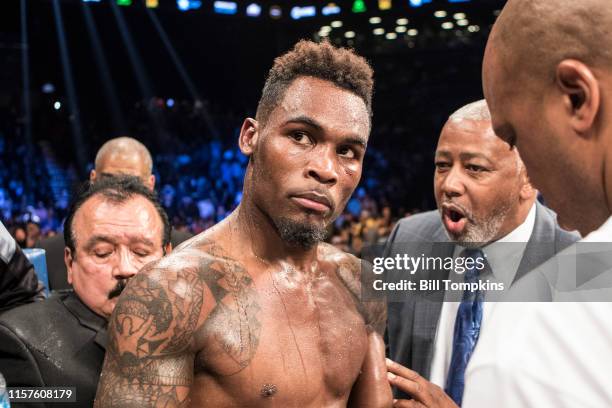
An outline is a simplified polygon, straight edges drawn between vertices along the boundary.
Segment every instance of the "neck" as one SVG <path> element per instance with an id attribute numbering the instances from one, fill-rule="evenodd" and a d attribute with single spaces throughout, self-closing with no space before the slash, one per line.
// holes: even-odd
<path id="1" fill-rule="evenodd" d="M 276 227 L 270 217 L 250 199 L 249 194 L 244 194 L 242 202 L 232 215 L 230 222 L 235 223 L 235 229 L 239 235 L 239 239 L 237 243 L 255 258 L 261 262 L 269 265 L 273 264 L 288 263 L 299 270 L 309 270 L 317 259 L 318 244 L 308 248 L 287 244 L 280 236 Z"/>

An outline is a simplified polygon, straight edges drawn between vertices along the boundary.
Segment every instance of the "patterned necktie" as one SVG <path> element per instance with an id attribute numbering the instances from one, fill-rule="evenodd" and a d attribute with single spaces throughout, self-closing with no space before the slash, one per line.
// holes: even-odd
<path id="1" fill-rule="evenodd" d="M 445 390 L 448 395 L 454 400 L 457 405 L 461 406 L 465 382 L 465 371 L 468 363 L 478 339 L 481 325 L 483 309 L 483 294 L 478 291 L 465 290 L 457 314 L 454 330 L 452 355 L 447 378 Z M 466 271 L 464 278 L 466 283 L 478 283 L 479 279 L 479 271 L 474 267 Z M 461 256 L 467 259 L 472 257 L 475 261 L 478 257 L 484 258 L 483 252 L 479 249 L 467 249 L 462 252 Z"/>

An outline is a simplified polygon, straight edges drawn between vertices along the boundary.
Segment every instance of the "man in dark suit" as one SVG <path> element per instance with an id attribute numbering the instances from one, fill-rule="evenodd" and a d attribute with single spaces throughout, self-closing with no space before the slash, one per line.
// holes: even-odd
<path id="1" fill-rule="evenodd" d="M 142 143 L 135 139 L 128 137 L 118 137 L 110 140 L 103 144 L 96 154 L 95 163 L 95 168 L 91 170 L 89 180 L 95 182 L 105 178 L 121 174 L 138 177 L 147 188 L 154 191 L 156 179 L 152 172 L 153 161 L 150 152 Z M 36 246 L 45 249 L 49 281 L 49 290 L 56 291 L 71 289 L 66 277 L 66 270 L 64 262 L 64 242 L 62 236 L 53 236 L 39 241 Z M 171 240 L 173 248 L 193 236 L 187 232 L 172 229 Z"/>
<path id="2" fill-rule="evenodd" d="M 486 257 L 486 271 L 479 272 L 481 280 L 484 274 L 508 287 L 559 251 L 579 239 L 579 235 L 562 230 L 557 223 L 555 214 L 536 201 L 537 191 L 531 187 L 524 167 L 516 149 L 511 149 L 494 134 L 486 101 L 479 101 L 461 108 L 450 117 L 442 130 L 435 155 L 434 189 L 438 210 L 416 215 L 401 220 L 391 234 L 386 247 L 386 256 L 392 257 L 407 251 L 444 259 L 461 257 L 466 247 Z M 426 393 L 446 399 L 442 389 L 460 406 L 465 382 L 470 381 L 465 376 L 465 370 L 478 339 L 478 334 L 495 302 L 471 302 L 468 312 L 464 309 L 465 298 L 462 293 L 454 302 L 448 302 L 448 291 L 440 290 L 427 297 L 411 296 L 400 302 L 389 302 L 387 334 L 390 358 L 420 374 L 420 392 L 425 394 L 411 396 L 428 406 Z M 477 327 L 470 331 L 463 326 L 466 312 L 471 314 L 469 320 L 477 319 Z M 406 397 L 410 389 L 400 386 L 396 390 L 397 397 Z M 442 271 L 435 278 L 450 279 L 449 273 Z M 393 369 L 399 376 L 394 384 L 398 386 L 403 374 Z M 469 346 L 465 346 L 464 337 L 469 335 Z M 454 406 L 449 399 L 446 406 Z M 396 276 L 402 272 L 392 271 Z"/>
<path id="3" fill-rule="evenodd" d="M 107 338 L 106 327 L 119 295 L 130 278 L 146 264 L 160 258 L 171 249 L 169 222 L 155 195 L 134 177 L 119 176 L 91 183 L 80 192 L 71 206 L 65 225 L 64 238 L 66 243 L 65 258 L 69 282 L 74 286 L 74 292 L 53 296 L 49 299 L 13 309 L 0 316 L 0 369 L 9 387 L 75 386 L 77 403 L 70 403 L 70 407 L 92 407 L 104 357 Z"/>
<path id="4" fill-rule="evenodd" d="M 39 281 L 32 265 L 24 254 L 15 240 L 10 234 L 3 224 L 0 221 L 0 313 L 20 305 L 34 301 L 44 299 L 44 288 Z"/>

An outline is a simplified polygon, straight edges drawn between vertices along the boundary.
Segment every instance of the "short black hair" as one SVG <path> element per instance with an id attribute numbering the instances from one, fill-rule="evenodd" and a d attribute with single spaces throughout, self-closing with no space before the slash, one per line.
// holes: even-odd
<path id="1" fill-rule="evenodd" d="M 102 178 L 93 182 L 87 181 L 81 186 L 70 205 L 67 217 L 64 223 L 64 238 L 65 246 L 69 248 L 74 255 L 75 251 L 75 239 L 72 227 L 73 221 L 76 213 L 83 204 L 91 198 L 97 195 L 101 195 L 107 201 L 116 204 L 120 204 L 136 196 L 141 196 L 148 200 L 155 208 L 163 224 L 162 249 L 171 241 L 171 228 L 168 217 L 165 211 L 162 207 L 155 192 L 146 187 L 138 177 L 125 175 L 117 175 L 115 176 Z"/>
<path id="2" fill-rule="evenodd" d="M 297 77 L 308 76 L 328 81 L 359 96 L 365 103 L 370 119 L 372 114 L 373 70 L 365 59 L 350 49 L 336 47 L 327 41 L 317 43 L 301 39 L 290 51 L 275 59 L 273 66 L 268 74 L 256 112 L 256 119 L 264 125 L 270 114 L 283 99 L 285 91 Z"/>

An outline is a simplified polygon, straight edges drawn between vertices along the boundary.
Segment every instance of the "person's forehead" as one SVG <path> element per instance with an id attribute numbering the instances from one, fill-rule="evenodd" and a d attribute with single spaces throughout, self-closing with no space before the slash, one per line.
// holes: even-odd
<path id="1" fill-rule="evenodd" d="M 148 172 L 146 164 L 144 160 L 138 152 L 124 153 L 126 152 L 110 153 L 102 159 L 99 166 L 96 170 L 100 173 L 116 174 L 141 175 Z"/>
<path id="2" fill-rule="evenodd" d="M 493 131 L 490 121 L 477 121 L 466 119 L 451 119 L 445 125 L 440 136 L 436 152 L 448 152 L 454 154 L 479 154 L 491 158 L 506 154 L 510 154 L 509 146 L 497 137 Z"/>
<path id="3" fill-rule="evenodd" d="M 289 117 L 307 116 L 314 119 L 326 128 L 332 128 L 345 129 L 367 134 L 369 126 L 369 115 L 365 103 L 359 96 L 328 81 L 312 77 L 297 77 L 286 90 L 282 101 L 274 110 L 272 114 L 278 122 L 282 122 Z"/>
<path id="4" fill-rule="evenodd" d="M 87 200 L 76 212 L 72 227 L 77 242 L 77 246 L 84 245 L 91 236 L 102 236 L 125 242 L 136 239 L 146 239 L 161 244 L 163 227 L 162 221 L 155 207 L 145 198 L 141 196 L 135 196 L 122 203 L 113 203 L 99 194 Z"/>

